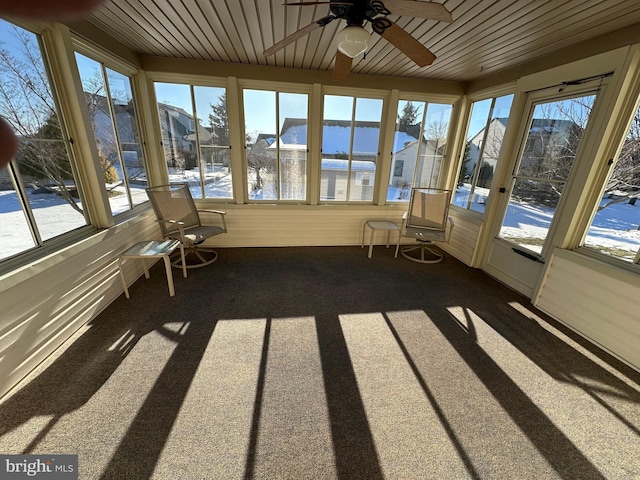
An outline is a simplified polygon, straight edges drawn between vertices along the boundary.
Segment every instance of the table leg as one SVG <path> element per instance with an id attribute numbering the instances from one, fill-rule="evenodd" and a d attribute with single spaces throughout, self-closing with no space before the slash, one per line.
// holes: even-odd
<path id="1" fill-rule="evenodd" d="M 118 258 L 118 265 L 120 277 L 123 285 L 125 296 L 128 300 L 130 297 L 122 267 L 122 258 Z"/>
<path id="2" fill-rule="evenodd" d="M 145 278 L 149 280 L 150 276 L 146 261 L 144 258 L 141 258 L 142 263 L 144 272 Z"/>
<path id="3" fill-rule="evenodd" d="M 368 258 L 372 258 L 373 244 L 373 239 L 375 230 L 372 228 L 370 228 L 371 231 L 369 245 Z"/>
<path id="4" fill-rule="evenodd" d="M 175 294 L 174 286 L 171 268 L 171 262 L 169 256 L 170 255 L 163 255 L 162 257 L 164 261 L 165 265 L 166 272 L 169 291 L 170 296 L 174 296 Z"/>

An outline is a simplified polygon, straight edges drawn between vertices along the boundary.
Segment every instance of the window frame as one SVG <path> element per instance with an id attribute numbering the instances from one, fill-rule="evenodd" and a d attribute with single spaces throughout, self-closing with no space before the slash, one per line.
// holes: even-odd
<path id="1" fill-rule="evenodd" d="M 62 136 L 61 142 L 64 144 L 74 183 L 83 206 L 82 214 L 85 224 L 43 240 L 39 231 L 37 219 L 30 204 L 26 199 L 26 188 L 22 180 L 18 165 L 14 159 L 5 167 L 10 181 L 18 197 L 27 227 L 30 232 L 34 245 L 21 251 L 0 259 L 0 274 L 14 271 L 24 265 L 31 264 L 44 257 L 78 242 L 96 232 L 97 228 L 92 220 L 91 207 L 92 200 L 87 194 L 83 172 L 73 140 L 74 125 L 73 116 L 66 108 L 68 93 L 64 87 L 65 83 L 60 73 L 60 60 L 54 44 L 60 40 L 60 33 L 42 25 L 14 20 L 2 19 L 6 22 L 35 35 L 45 74 L 48 82 L 59 123 L 60 132 Z"/>
<path id="2" fill-rule="evenodd" d="M 590 258 L 636 273 L 640 273 L 640 247 L 637 251 L 632 261 L 628 261 L 618 256 L 605 253 L 593 246 L 585 244 L 590 229 L 596 216 L 600 202 L 606 192 L 606 187 L 614 172 L 617 165 L 628 133 L 635 116 L 640 113 L 640 67 L 636 67 L 635 86 L 625 93 L 630 97 L 635 97 L 635 102 L 626 102 L 626 111 L 622 113 L 626 117 L 625 121 L 618 122 L 617 129 L 612 135 L 619 140 L 615 146 L 609 160 L 601 161 L 601 167 L 596 179 L 599 185 L 598 194 L 593 196 L 593 205 L 581 230 L 578 244 L 574 250 Z"/>
<path id="3" fill-rule="evenodd" d="M 518 97 L 517 86 L 515 82 L 501 85 L 485 90 L 474 92 L 469 94 L 462 100 L 463 106 L 462 118 L 460 118 L 457 127 L 458 150 L 454 153 L 456 160 L 450 164 L 451 169 L 452 187 L 455 191 L 457 185 L 464 159 L 464 154 L 467 141 L 466 136 L 470 125 L 472 112 L 472 107 L 474 103 L 491 99 L 493 101 L 508 95 L 513 95 L 504 137 L 496 163 L 494 174 L 489 188 L 489 192 L 487 198 L 487 206 L 489 205 L 494 194 L 494 190 L 496 187 L 496 180 L 504 162 L 505 153 L 504 140 L 509 138 L 508 133 L 513 127 L 513 120 L 515 113 L 514 106 L 517 106 Z M 488 207 L 483 213 L 470 208 L 462 207 L 453 203 L 455 192 L 452 196 L 452 202 L 450 206 L 454 211 L 463 212 L 467 215 L 481 219 L 485 217 L 489 211 Z"/>
<path id="4" fill-rule="evenodd" d="M 85 41 L 79 37 L 71 36 L 71 53 L 74 63 L 73 67 L 77 69 L 75 53 L 78 53 L 98 63 L 105 81 L 106 93 L 108 97 L 110 111 L 113 116 L 113 108 L 111 95 L 106 74 L 108 69 L 129 78 L 131 87 L 132 101 L 136 115 L 135 121 L 140 143 L 140 149 L 147 179 L 147 184 L 150 184 L 150 172 L 152 168 L 149 160 L 150 156 L 147 146 L 146 133 L 143 120 L 144 110 L 141 103 L 141 95 L 137 85 L 137 78 L 141 70 L 96 46 Z M 123 222 L 136 215 L 139 211 L 147 209 L 149 205 L 148 199 L 125 210 L 114 215 L 107 198 L 105 207 L 115 223 Z M 120 161 L 124 164 L 118 130 L 112 121 L 118 145 L 118 153 Z M 87 138 L 97 147 L 93 130 L 93 126 L 86 130 Z M 131 199 L 128 180 L 126 179 L 127 196 Z M 80 107 L 86 109 L 86 102 Z M 78 76 L 82 82 L 78 69 Z M 100 176 L 101 172 L 95 172 Z M 82 90 L 83 99 L 84 94 Z"/>
<path id="5" fill-rule="evenodd" d="M 313 180 L 315 171 L 313 157 L 313 127 L 315 123 L 312 117 L 312 109 L 314 94 L 312 85 L 294 83 L 272 82 L 243 79 L 238 81 L 238 95 L 241 138 L 243 142 L 242 155 L 242 180 L 244 187 L 242 197 L 238 200 L 245 204 L 291 204 L 296 205 L 303 204 L 308 205 L 312 203 L 311 193 Z M 307 123 L 306 168 L 305 199 L 263 199 L 249 198 L 248 178 L 249 174 L 249 168 L 247 159 L 246 128 L 244 97 L 245 90 L 261 91 L 270 92 L 275 94 L 276 129 L 280 128 L 279 124 L 281 119 L 279 115 L 280 110 L 279 99 L 280 94 L 292 94 L 307 95 Z M 278 146 L 277 163 L 277 175 L 279 179 L 281 162 L 280 151 Z M 276 136 L 280 139 L 280 132 L 276 131 Z M 280 190 L 277 195 L 280 196 Z"/>
<path id="6" fill-rule="evenodd" d="M 195 151 L 197 167 L 199 171 L 200 181 L 198 186 L 201 193 L 201 197 L 193 197 L 199 201 L 207 201 L 225 204 L 234 202 L 237 195 L 237 164 L 234 160 L 235 149 L 233 147 L 232 117 L 229 113 L 229 104 L 233 102 L 231 98 L 231 92 L 227 81 L 213 77 L 168 74 L 154 76 L 149 80 L 151 93 L 150 100 L 153 104 L 151 109 L 157 137 L 159 157 L 164 159 L 166 154 L 163 144 L 164 138 L 162 131 L 162 126 L 158 112 L 158 101 L 155 85 L 156 83 L 180 85 L 188 88 L 191 105 L 191 114 L 200 119 L 196 106 L 196 88 L 217 88 L 225 90 L 227 121 L 229 126 L 228 135 L 229 165 L 232 177 L 231 192 L 231 197 L 205 197 L 205 185 L 202 179 L 202 146 L 200 142 L 200 135 L 193 118 L 189 119 L 190 125 L 193 129 L 196 140 L 196 147 Z M 162 170 L 163 183 L 169 184 L 169 172 L 167 162 L 163 161 L 159 168 Z"/>
<path id="7" fill-rule="evenodd" d="M 391 163 L 384 154 L 385 148 L 390 102 L 391 91 L 362 88 L 348 88 L 323 85 L 320 94 L 320 106 L 316 114 L 318 119 L 319 139 L 320 144 L 317 149 L 318 157 L 318 163 L 316 172 L 317 176 L 314 180 L 317 184 L 317 205 L 366 205 L 377 204 L 380 190 L 384 188 L 386 197 L 386 183 L 382 182 L 383 172 L 388 172 Z M 380 132 L 378 140 L 372 199 L 368 200 L 321 200 L 322 164 L 322 151 L 324 116 L 324 104 L 326 95 L 333 96 L 346 96 L 353 97 L 355 101 L 353 106 L 352 121 L 354 121 L 355 110 L 357 106 L 357 99 L 382 100 L 382 105 L 380 121 Z M 349 175 L 346 182 L 351 183 Z M 384 165 L 388 162 L 389 166 Z"/>
<path id="8" fill-rule="evenodd" d="M 429 187 L 434 188 L 446 188 L 448 171 L 452 167 L 447 165 L 447 160 L 451 157 L 451 153 L 456 151 L 455 142 L 461 96 L 457 96 L 432 94 L 424 95 L 402 92 L 398 92 L 397 98 L 389 108 L 388 114 L 391 133 L 389 148 L 384 147 L 388 154 L 389 169 L 385 181 L 379 186 L 384 189 L 385 204 L 409 205 L 409 196 L 404 199 L 388 199 L 388 190 L 391 185 L 391 171 L 395 166 L 393 149 L 396 131 L 398 108 L 400 102 L 419 102 L 424 104 L 426 108 L 422 115 L 419 144 L 418 148 L 422 145 L 425 127 L 422 120 L 425 121 L 429 105 L 444 105 L 451 106 L 451 111 L 441 163 L 436 184 Z M 412 183 L 410 188 L 416 186 L 418 164 L 422 156 L 418 150 L 414 170 L 412 174 Z M 386 155 L 382 161 L 386 161 Z M 396 159 L 396 162 L 404 160 Z"/>

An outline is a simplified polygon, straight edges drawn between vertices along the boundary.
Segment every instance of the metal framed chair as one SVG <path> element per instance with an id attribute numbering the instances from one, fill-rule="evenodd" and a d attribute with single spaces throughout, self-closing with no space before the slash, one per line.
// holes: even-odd
<path id="1" fill-rule="evenodd" d="M 180 253 L 171 257 L 171 262 L 174 267 L 182 269 L 185 277 L 188 269 L 202 267 L 213 263 L 217 258 L 217 252 L 209 247 L 202 247 L 202 243 L 209 238 L 227 232 L 225 216 L 226 212 L 217 210 L 197 209 L 187 184 L 176 184 L 151 187 L 146 189 L 149 198 L 157 218 L 163 237 L 180 241 Z M 201 213 L 217 214 L 221 225 L 203 225 L 200 216 Z"/>
<path id="2" fill-rule="evenodd" d="M 454 223 L 448 215 L 452 191 L 448 190 L 429 188 L 412 188 L 409 209 L 403 216 L 400 234 L 404 237 L 413 238 L 419 243 L 414 246 L 405 246 L 400 249 L 402 255 L 410 260 L 421 263 L 438 263 L 444 258 L 441 252 L 431 247 L 435 242 L 448 243 Z"/>

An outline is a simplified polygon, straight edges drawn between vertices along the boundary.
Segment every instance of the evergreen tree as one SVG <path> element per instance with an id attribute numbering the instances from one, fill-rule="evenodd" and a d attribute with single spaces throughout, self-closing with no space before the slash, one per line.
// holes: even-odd
<path id="1" fill-rule="evenodd" d="M 408 101 L 404 106 L 401 111 L 401 115 L 398 115 L 398 130 L 402 132 L 406 132 L 408 127 L 415 125 L 420 114 L 420 107 L 415 107 L 411 101 Z"/>

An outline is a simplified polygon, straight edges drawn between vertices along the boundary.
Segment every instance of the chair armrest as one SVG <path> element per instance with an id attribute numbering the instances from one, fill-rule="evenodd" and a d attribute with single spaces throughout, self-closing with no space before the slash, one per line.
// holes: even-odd
<path id="1" fill-rule="evenodd" d="M 185 244 L 186 240 L 184 230 L 184 222 L 175 220 L 165 220 L 157 219 L 156 221 L 159 223 L 167 225 L 177 225 L 181 243 Z M 167 235 L 168 231 L 167 233 L 163 228 L 163 235 Z"/>
<path id="2" fill-rule="evenodd" d="M 225 211 L 206 209 L 199 209 L 196 211 L 206 213 L 213 213 L 222 215 L 226 215 L 226 213 Z"/>
<path id="3" fill-rule="evenodd" d="M 219 215 L 223 225 L 223 229 L 226 234 L 227 230 L 226 222 L 225 218 L 226 212 L 217 210 L 205 209 L 198 209 L 197 212 L 200 213 L 208 213 L 217 214 Z"/>

